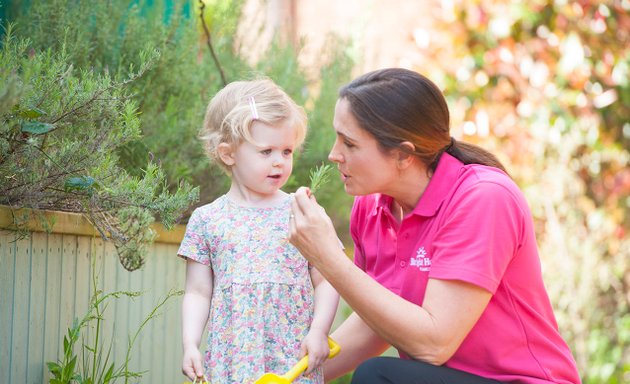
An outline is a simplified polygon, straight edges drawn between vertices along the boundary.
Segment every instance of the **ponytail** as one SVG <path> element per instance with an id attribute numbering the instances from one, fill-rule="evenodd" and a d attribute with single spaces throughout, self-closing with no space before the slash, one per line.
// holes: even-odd
<path id="1" fill-rule="evenodd" d="M 445 148 L 445 152 L 456 158 L 464 164 L 479 164 L 494 167 L 500 169 L 507 174 L 507 171 L 503 165 L 494 154 L 491 153 L 478 146 L 460 141 L 457 141 L 453 138 L 451 138 L 451 143 Z M 431 171 L 435 171 L 434 166 Z M 435 167 L 438 166 L 436 162 Z"/>

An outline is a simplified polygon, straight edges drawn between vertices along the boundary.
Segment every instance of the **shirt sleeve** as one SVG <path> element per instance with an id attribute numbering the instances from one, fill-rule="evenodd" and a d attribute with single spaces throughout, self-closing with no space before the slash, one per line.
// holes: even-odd
<path id="1" fill-rule="evenodd" d="M 447 209 L 446 218 L 435 238 L 430 278 L 460 280 L 479 286 L 494 294 L 507 268 L 520 246 L 524 232 L 524 220 L 525 216 L 517 198 L 512 190 L 506 186 L 495 182 L 481 181 L 455 194 Z"/>
<path id="2" fill-rule="evenodd" d="M 208 231 L 206 227 L 207 223 L 199 209 L 192 212 L 192 214 L 186 227 L 185 234 L 178 251 L 178 255 L 182 257 L 194 260 L 205 265 L 210 265 L 210 248 L 208 238 L 207 240 Z"/>

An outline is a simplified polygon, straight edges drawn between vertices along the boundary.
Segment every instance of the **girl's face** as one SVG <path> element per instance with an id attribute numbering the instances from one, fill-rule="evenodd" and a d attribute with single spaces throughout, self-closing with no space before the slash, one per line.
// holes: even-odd
<path id="1" fill-rule="evenodd" d="M 286 182 L 292 171 L 293 154 L 296 144 L 296 131 L 294 127 L 284 122 L 273 126 L 255 120 L 251 127 L 251 135 L 254 143 L 243 141 L 230 153 L 226 163 L 231 166 L 232 178 L 232 185 L 238 189 L 244 198 L 257 200 L 273 196 Z"/>
<path id="2" fill-rule="evenodd" d="M 336 104 L 333 125 L 336 132 L 336 140 L 328 156 L 329 160 L 338 164 L 345 190 L 349 195 L 365 195 L 375 193 L 381 193 L 389 195 L 397 181 L 398 169 L 396 156 L 386 154 L 381 151 L 375 138 L 359 126 L 354 116 L 350 111 L 350 103 L 345 99 L 339 99 Z"/>

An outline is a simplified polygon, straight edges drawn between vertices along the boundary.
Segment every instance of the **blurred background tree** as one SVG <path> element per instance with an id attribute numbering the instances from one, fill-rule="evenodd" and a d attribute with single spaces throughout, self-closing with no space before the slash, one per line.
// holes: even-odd
<path id="1" fill-rule="evenodd" d="M 630 81 L 630 1 L 551 1 L 457 0 L 443 2 L 432 13 L 435 23 L 432 31 L 416 30 L 417 45 L 425 60 L 414 68 L 434 79 L 443 87 L 451 105 L 453 133 L 459 139 L 477 143 L 497 154 L 526 194 L 535 218 L 546 282 L 556 310 L 560 328 L 573 350 L 585 383 L 630 383 L 630 216 Z"/>

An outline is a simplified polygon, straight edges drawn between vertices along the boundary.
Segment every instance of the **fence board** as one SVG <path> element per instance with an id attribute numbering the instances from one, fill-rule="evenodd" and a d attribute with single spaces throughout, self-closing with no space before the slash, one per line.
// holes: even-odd
<path id="1" fill-rule="evenodd" d="M 126 300 L 128 317 L 127 320 L 127 339 L 130 340 L 139 327 L 143 317 L 142 311 L 142 305 L 138 297 L 131 300 Z M 143 292 L 143 288 L 142 284 L 143 280 L 143 273 L 129 273 L 125 274 L 129 277 L 128 286 L 130 291 L 137 292 Z M 136 354 L 130 355 L 130 369 L 135 372 L 141 372 L 139 361 Z M 134 352 L 140 351 L 141 345 L 141 340 L 137 339 L 134 342 Z M 144 272 L 144 268 L 143 270 L 137 272 Z M 130 341 L 124 345 L 127 346 Z M 147 295 L 143 297 L 149 297 Z"/>
<path id="2" fill-rule="evenodd" d="M 30 236 L 26 238 L 18 239 L 15 244 L 15 275 L 14 280 L 13 311 L 12 328 L 13 332 L 12 337 L 10 381 L 14 380 L 19 377 L 25 382 L 28 363 L 28 335 L 29 315 L 28 311 L 30 295 L 30 276 L 31 240 Z"/>
<path id="3" fill-rule="evenodd" d="M 164 358 L 165 376 L 170 377 L 182 377 L 181 368 L 182 357 L 181 318 L 181 296 L 171 302 L 169 306 L 172 309 L 165 315 L 164 328 L 162 335 L 169 335 L 168 340 L 163 339 L 164 347 Z M 167 268 L 166 279 L 169 289 L 175 289 L 180 290 L 184 288 L 185 272 L 185 262 L 176 256 L 178 246 L 171 245 L 165 248 L 166 253 L 163 258 Z M 166 346 L 175 344 L 175 348 L 166 347 Z"/>
<path id="4" fill-rule="evenodd" d="M 29 320 L 28 325 L 29 329 L 28 346 L 28 366 L 26 383 L 39 384 L 43 382 L 44 366 L 41 361 L 44 361 L 44 343 L 40 342 L 44 339 L 44 319 L 46 303 L 46 272 L 47 236 L 43 233 L 32 233 L 32 245 L 30 271 L 31 286 L 29 304 Z"/>
<path id="5" fill-rule="evenodd" d="M 123 296 L 120 300 L 116 300 L 112 303 L 115 307 L 115 319 L 113 340 L 115 340 L 112 349 L 115 361 L 124 361 L 127 348 L 129 328 L 129 308 L 128 301 L 130 300 Z M 116 290 L 128 292 L 130 291 L 130 284 L 131 274 L 125 273 L 123 268 L 118 264 L 116 267 Z"/>
<path id="6" fill-rule="evenodd" d="M 15 245 L 14 241 L 15 233 L 2 231 L 0 234 L 0 281 L 2 284 L 2 289 L 0 289 L 0 306 L 3 310 L 0 313 L 0 342 L 0 382 L 5 383 L 10 382 L 11 365 L 11 361 L 13 304 L 14 283 L 15 271 L 14 267 L 15 263 Z"/>
<path id="7" fill-rule="evenodd" d="M 165 375 L 165 371 L 164 356 L 166 352 L 165 346 L 161 338 L 166 335 L 171 335 L 178 331 L 171 329 L 169 333 L 165 328 L 166 317 L 168 308 L 162 311 L 162 314 L 153 325 L 153 333 L 155 336 L 155 347 L 152 353 L 152 360 L 161 362 L 155 367 L 153 367 L 153 375 L 157 378 Z M 164 280 L 167 284 L 160 284 L 156 293 L 162 297 L 166 295 L 168 291 L 168 281 L 166 281 L 166 275 L 168 268 L 167 256 L 166 254 L 168 251 L 167 247 L 161 247 L 158 253 L 155 254 L 156 258 L 159 262 L 154 262 L 154 275 L 156 279 Z M 172 307 L 172 301 L 169 306 Z"/>
<path id="8" fill-rule="evenodd" d="M 118 260 L 114 245 L 113 244 L 104 242 L 102 239 L 96 239 L 96 248 L 101 250 L 98 256 L 102 258 L 102 270 L 97 277 L 102 288 L 103 294 L 109 294 L 117 290 L 116 279 Z M 102 336 L 104 341 L 106 341 L 105 348 L 110 348 L 110 363 L 115 362 L 114 357 L 114 344 L 113 346 L 116 324 L 115 325 L 116 313 L 116 302 L 111 300 L 107 302 L 103 312 L 103 329 Z"/>
<path id="9" fill-rule="evenodd" d="M 80 319 L 87 313 L 88 309 L 91 292 L 91 237 L 79 236 L 76 239 L 75 287 L 74 292 L 75 312 Z"/>
<path id="10" fill-rule="evenodd" d="M 65 326 L 60 325 L 61 301 L 62 293 L 61 289 L 62 267 L 61 262 L 62 260 L 63 238 L 60 234 L 55 236 L 47 236 L 46 277 L 45 281 L 46 287 L 44 327 L 44 338 L 42 342 L 44 346 L 44 364 L 49 361 L 57 362 L 57 358 L 63 352 L 62 341 L 65 334 Z M 50 376 L 47 368 L 44 375 L 45 382 L 49 382 Z"/>
<path id="11" fill-rule="evenodd" d="M 62 240 L 60 288 L 61 291 L 59 325 L 61 329 L 61 339 L 62 341 L 67 329 L 72 327 L 74 319 L 80 317 L 79 313 L 75 313 L 75 299 L 76 259 L 76 236 L 72 235 L 63 235 Z"/>
<path id="12" fill-rule="evenodd" d="M 138 347 L 134 355 L 135 359 L 138 363 L 138 369 L 143 371 L 148 370 L 147 375 L 147 379 L 154 381 L 154 373 L 150 371 L 153 354 L 153 350 L 159 348 L 158 346 L 152 347 L 158 337 L 154 330 L 155 322 L 159 319 L 153 319 L 145 325 L 139 336 Z M 154 254 L 148 255 L 143 271 L 142 289 L 145 295 L 151 296 L 155 300 L 142 300 L 141 313 L 142 319 L 146 318 L 153 309 L 157 301 L 162 296 L 158 290 L 159 285 L 155 275 L 155 270 L 157 262 L 156 257 L 159 252 L 157 249 Z"/>

